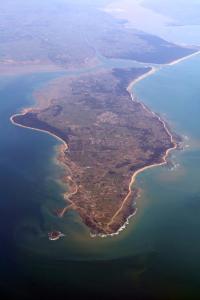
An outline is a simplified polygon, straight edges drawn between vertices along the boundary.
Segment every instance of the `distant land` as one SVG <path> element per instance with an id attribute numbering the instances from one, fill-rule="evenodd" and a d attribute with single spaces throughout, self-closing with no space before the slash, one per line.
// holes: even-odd
<path id="1" fill-rule="evenodd" d="M 2 74 L 24 72 L 30 72 L 31 68 L 34 72 L 43 70 L 47 71 L 55 69 L 75 70 L 77 69 L 96 66 L 100 65 L 100 56 L 109 58 L 134 60 L 147 63 L 168 63 L 179 58 L 193 53 L 195 49 L 180 46 L 162 39 L 154 35 L 128 27 L 125 20 L 118 19 L 105 12 L 100 0 L 96 5 L 86 1 L 63 1 L 55 2 L 54 5 L 49 5 L 48 1 L 42 1 L 37 0 L 33 1 L 16 0 L 15 2 L 8 0 L 7 4 L 2 4 L 0 23 L 0 40 L 1 44 L 0 53 L 0 70 Z"/>

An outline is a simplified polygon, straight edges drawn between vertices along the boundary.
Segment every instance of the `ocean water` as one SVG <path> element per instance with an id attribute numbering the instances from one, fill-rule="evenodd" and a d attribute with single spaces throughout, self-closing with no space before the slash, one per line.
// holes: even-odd
<path id="1" fill-rule="evenodd" d="M 138 176 L 137 185 L 142 188 L 142 196 L 137 200 L 138 214 L 131 219 L 128 227 L 119 235 L 112 238 L 91 238 L 88 230 L 75 213 L 69 213 L 61 220 L 56 218 L 52 212 L 55 207 L 64 205 L 62 195 L 66 189 L 58 182 L 63 170 L 55 163 L 56 152 L 59 142 L 47 134 L 13 126 L 8 118 L 23 107 L 32 105 L 32 91 L 57 75 L 47 74 L 38 74 L 19 77 L 0 78 L 0 134 L 1 138 L 0 149 L 0 188 L 1 192 L 0 217 L 1 246 L 0 251 L 0 287 L 2 292 L 14 297 L 19 296 L 23 299 L 54 297 L 65 299 L 72 296 L 98 297 L 113 299 L 128 297 L 132 299 L 198 299 L 200 259 L 200 240 L 199 236 L 200 222 L 200 187 L 199 183 L 200 173 L 200 132 L 199 128 L 200 98 L 199 80 L 200 76 L 200 57 L 196 56 L 179 64 L 169 67 L 165 67 L 153 75 L 138 83 L 134 88 L 136 93 L 141 100 L 168 121 L 171 130 L 184 137 L 184 150 L 171 153 L 173 168 L 161 167 L 148 170 Z M 66 234 L 64 238 L 54 242 L 48 240 L 47 233 L 52 230 L 60 230 Z"/>

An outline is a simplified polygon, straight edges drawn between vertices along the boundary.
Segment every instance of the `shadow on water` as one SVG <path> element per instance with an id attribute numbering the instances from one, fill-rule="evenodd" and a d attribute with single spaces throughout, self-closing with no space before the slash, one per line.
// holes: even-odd
<path id="1" fill-rule="evenodd" d="M 15 268 L 20 268 L 21 274 L 18 278 L 14 278 L 12 285 L 12 296 L 19 296 L 23 299 L 34 299 L 39 296 L 39 299 L 44 297 L 52 299 L 54 297 L 57 299 L 64 299 L 73 297 L 75 299 L 82 299 L 83 297 L 89 299 L 121 299 L 125 297 L 134 297 L 134 299 L 151 299 L 151 291 L 147 289 L 142 291 L 141 280 L 146 271 L 147 266 L 150 266 L 155 256 L 154 252 L 134 257 L 130 257 L 125 259 L 93 261 L 74 261 L 52 260 L 42 256 L 37 258 L 29 256 L 26 254 L 17 261 Z"/>

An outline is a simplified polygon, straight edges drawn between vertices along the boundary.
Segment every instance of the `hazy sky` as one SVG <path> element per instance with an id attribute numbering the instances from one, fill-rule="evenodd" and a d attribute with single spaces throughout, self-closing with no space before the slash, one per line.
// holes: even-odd
<path id="1" fill-rule="evenodd" d="M 176 43 L 191 45 L 200 45 L 200 1 L 194 0 L 188 1 L 184 0 L 118 0 L 113 0 L 112 3 L 107 6 L 107 11 L 116 17 L 129 20 L 129 25 L 140 30 L 163 37 L 163 38 Z"/>
<path id="2" fill-rule="evenodd" d="M 195 24 L 200 24 L 200 1 L 198 0 L 161 0 L 141 0 L 143 1 L 139 1 L 145 6 L 165 15 L 167 15 L 188 25 Z"/>

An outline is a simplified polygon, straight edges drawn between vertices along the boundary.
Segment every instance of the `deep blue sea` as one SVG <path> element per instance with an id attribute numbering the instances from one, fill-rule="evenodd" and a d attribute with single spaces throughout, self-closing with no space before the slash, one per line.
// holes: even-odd
<path id="1" fill-rule="evenodd" d="M 142 196 L 137 200 L 138 213 L 130 222 L 129 226 L 118 236 L 111 238 L 91 238 L 88 230 L 75 213 L 69 213 L 60 221 L 51 213 L 54 208 L 63 205 L 63 193 L 65 188 L 58 182 L 63 170 L 56 163 L 56 153 L 59 142 L 47 134 L 14 126 L 9 119 L 11 115 L 34 103 L 33 92 L 59 74 L 39 74 L 16 77 L 0 77 L 0 189 L 1 193 L 0 204 L 0 232 L 1 236 L 0 257 L 0 287 L 2 292 L 13 298 L 30 299 L 49 297 L 64 299 L 80 296 L 107 299 L 122 299 L 126 297 L 132 299 L 160 299 L 165 300 L 198 299 L 200 280 L 199 274 L 200 266 L 200 139 L 200 67 L 200 55 L 170 67 L 163 67 L 160 71 L 138 83 L 134 88 L 137 95 L 142 101 L 166 120 L 172 130 L 183 137 L 184 150 L 171 153 L 172 168 L 159 167 L 146 171 L 138 176 L 137 185 L 142 188 Z M 55 242 L 48 240 L 47 233 L 54 229 L 63 231 L 67 236 Z"/>

